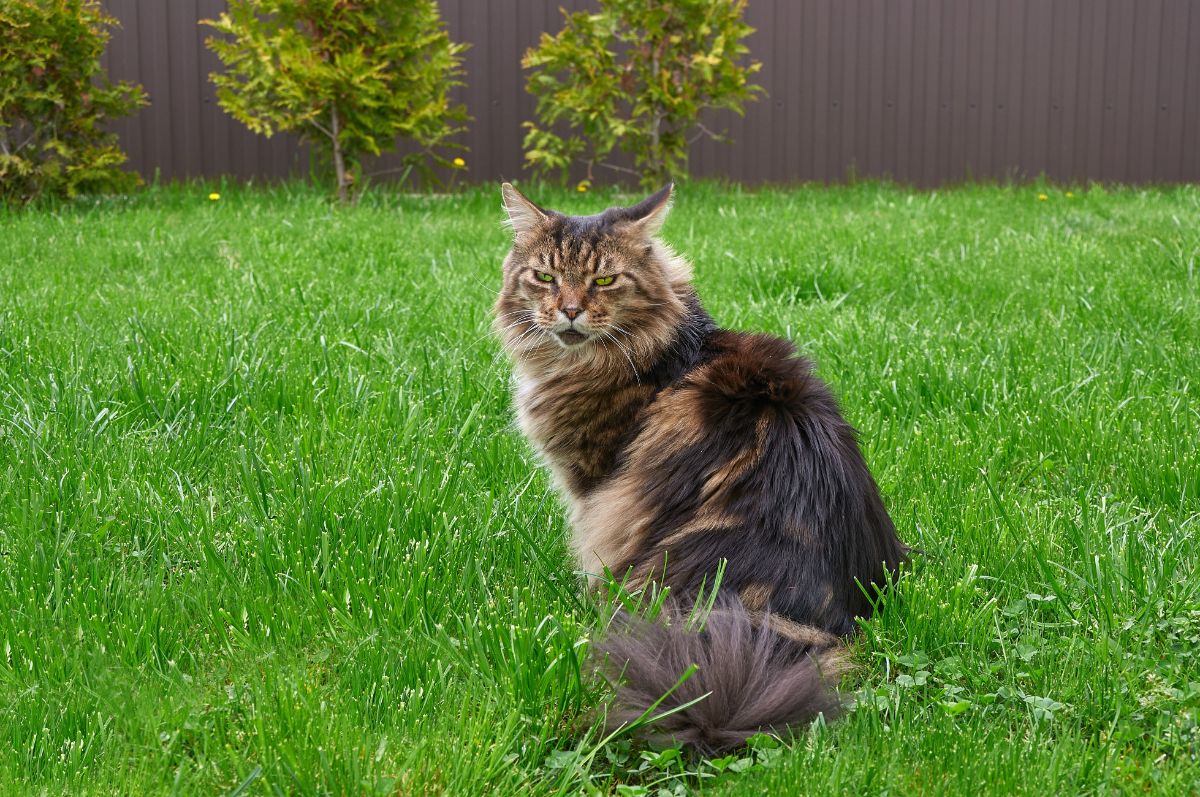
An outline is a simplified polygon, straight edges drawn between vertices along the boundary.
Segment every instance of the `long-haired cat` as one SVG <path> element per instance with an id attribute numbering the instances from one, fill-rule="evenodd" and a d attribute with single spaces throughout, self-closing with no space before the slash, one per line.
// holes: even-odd
<path id="1" fill-rule="evenodd" d="M 658 707 L 663 711 L 709 695 L 658 723 L 657 733 L 710 753 L 735 747 L 760 729 L 782 731 L 840 708 L 831 689 L 846 666 L 840 638 L 855 631 L 855 618 L 871 613 L 870 590 L 893 574 L 906 555 L 855 439 L 828 389 L 785 339 L 719 329 L 703 308 L 690 281 L 690 266 L 657 237 L 673 199 L 670 185 L 634 206 L 578 218 L 538 207 L 506 182 L 501 190 L 514 240 L 503 266 L 503 287 L 495 307 L 496 327 L 515 366 L 515 404 L 521 428 L 546 461 L 569 508 L 574 547 L 581 567 L 595 579 L 607 568 L 636 588 L 652 581 L 669 588 L 677 609 L 666 622 L 646 623 L 627 618 L 599 645 L 620 685 L 610 724 L 635 718 L 668 692 L 692 663 L 700 668 Z M 704 583 L 711 586 L 722 559 L 726 561 L 720 599 L 699 633 L 680 620 Z"/>

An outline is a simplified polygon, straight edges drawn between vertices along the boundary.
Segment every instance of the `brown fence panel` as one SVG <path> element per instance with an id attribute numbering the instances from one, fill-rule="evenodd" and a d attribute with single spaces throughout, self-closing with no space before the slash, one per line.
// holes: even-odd
<path id="1" fill-rule="evenodd" d="M 698 141 L 691 154 L 694 174 L 748 182 L 839 181 L 854 175 L 931 186 L 971 179 L 1005 179 L 1045 175 L 1057 181 L 1200 182 L 1200 3 L 1195 0 L 751 0 L 746 15 L 757 30 L 748 40 L 753 56 L 765 64 L 758 80 L 768 92 L 741 117 L 726 112 L 709 114 L 708 125 L 730 132 L 733 144 Z M 196 22 L 220 14 L 226 0 L 102 0 L 121 23 L 104 58 L 112 77 L 141 81 L 152 103 L 136 116 L 114 123 L 134 167 L 149 178 L 176 179 L 230 175 L 242 178 L 274 179 L 307 172 L 309 152 L 292 136 L 260 138 L 221 112 L 207 76 L 221 65 L 202 43 L 208 32 Z M 533 100 L 525 91 L 520 57 L 545 32 L 561 28 L 561 11 L 596 7 L 596 0 L 440 0 L 452 38 L 467 42 L 465 86 L 455 92 L 473 118 L 461 140 L 471 180 L 491 180 L 522 175 L 522 122 L 532 117 Z M 370 166 L 386 179 L 397 164 L 394 155 Z"/>

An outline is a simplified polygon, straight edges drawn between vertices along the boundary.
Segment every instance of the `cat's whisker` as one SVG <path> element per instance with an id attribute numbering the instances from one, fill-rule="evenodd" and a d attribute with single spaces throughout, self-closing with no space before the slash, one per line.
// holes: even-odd
<path id="1" fill-rule="evenodd" d="M 547 335 L 535 322 L 531 327 L 516 338 L 511 345 L 513 349 L 520 350 L 520 343 L 532 333 L 538 333 L 543 335 Z M 526 347 L 527 350 L 530 347 Z"/>
<path id="2" fill-rule="evenodd" d="M 517 320 L 510 323 L 501 329 L 507 329 L 517 324 L 533 320 L 534 316 L 534 312 L 526 310 L 510 313 L 497 317 L 497 321 L 503 321 L 508 319 L 508 317 L 518 315 Z"/>
<path id="3" fill-rule="evenodd" d="M 530 316 L 534 315 L 534 311 L 525 308 L 515 310 L 506 312 L 497 315 L 497 319 L 503 319 L 510 316 L 520 314 L 526 314 Z"/>
<path id="4" fill-rule="evenodd" d="M 627 361 L 638 384 L 641 384 L 639 375 L 636 367 L 630 355 L 622 344 L 613 336 L 603 331 L 598 332 L 604 338 L 611 341 L 617 348 Z"/>
<path id="5" fill-rule="evenodd" d="M 534 339 L 524 345 L 521 349 L 522 352 L 527 353 L 533 351 L 537 346 L 537 344 L 541 342 L 535 339 Z"/>
<path id="6" fill-rule="evenodd" d="M 524 319 L 513 323 L 505 327 L 498 332 L 499 337 L 503 340 L 507 331 L 526 323 L 533 323 L 531 319 Z"/>
<path id="7" fill-rule="evenodd" d="M 533 313 L 528 314 L 520 317 L 508 323 L 496 330 L 499 334 L 503 335 L 504 332 L 516 326 L 526 323 L 536 323 Z"/>
<path id="8" fill-rule="evenodd" d="M 489 331 L 471 341 L 466 344 L 466 348 L 474 348 L 488 338 L 497 335 L 503 338 L 503 333 L 509 329 L 522 323 L 532 322 L 533 318 L 533 311 L 525 310 L 520 311 L 515 311 L 504 315 L 511 315 L 520 312 L 528 314 L 528 318 L 522 319 L 512 323 L 495 332 Z"/>
<path id="9" fill-rule="evenodd" d="M 649 352 L 649 348 L 644 340 L 639 341 L 639 338 L 632 333 L 616 324 L 609 323 L 609 327 L 617 331 L 626 336 L 629 340 L 629 348 L 633 351 L 639 351 L 644 355 L 647 351 L 640 351 L 645 349 Z"/>
<path id="10" fill-rule="evenodd" d="M 491 294 L 498 296 L 503 292 L 504 288 L 503 283 L 498 289 L 492 284 L 485 283 L 477 277 L 469 276 L 468 278 L 473 282 L 486 289 Z"/>
<path id="11" fill-rule="evenodd" d="M 527 315 L 507 325 L 500 330 L 501 333 L 522 324 L 535 322 L 532 312 Z"/>
<path id="12" fill-rule="evenodd" d="M 532 326 L 528 329 L 527 329 L 521 333 L 512 341 L 510 345 L 512 348 L 516 349 L 521 341 L 526 337 L 532 334 L 536 330 L 536 326 Z"/>
<path id="13" fill-rule="evenodd" d="M 625 335 L 631 339 L 634 339 L 634 335 L 630 332 L 622 327 L 614 323 L 610 322 L 608 326 L 612 329 Z"/>

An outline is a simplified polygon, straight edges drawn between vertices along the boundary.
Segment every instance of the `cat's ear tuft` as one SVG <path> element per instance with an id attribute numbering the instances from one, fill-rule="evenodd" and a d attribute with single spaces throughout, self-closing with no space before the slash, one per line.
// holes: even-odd
<path id="1" fill-rule="evenodd" d="M 519 237 L 537 229 L 545 223 L 548 217 L 547 212 L 540 208 L 529 200 L 512 185 L 506 182 L 501 187 L 503 205 L 508 217 L 508 224 L 512 230 L 514 237 Z"/>
<path id="2" fill-rule="evenodd" d="M 674 183 L 669 183 L 658 191 L 627 210 L 628 217 L 630 221 L 629 231 L 643 238 L 648 239 L 658 234 L 662 227 L 668 215 L 672 204 L 674 192 Z"/>

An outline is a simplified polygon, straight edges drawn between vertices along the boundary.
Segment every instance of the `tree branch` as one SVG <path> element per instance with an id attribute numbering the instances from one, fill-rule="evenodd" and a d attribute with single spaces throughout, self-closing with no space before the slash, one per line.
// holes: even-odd
<path id="1" fill-rule="evenodd" d="M 401 172 L 411 172 L 415 167 L 411 164 L 409 164 L 404 166 L 374 171 L 364 175 L 365 177 L 370 178 Z"/>
<path id="2" fill-rule="evenodd" d="M 313 118 L 309 122 L 312 126 L 332 141 L 334 137 L 333 133 Z"/>
<path id="3" fill-rule="evenodd" d="M 688 140 L 688 143 L 691 144 L 698 140 L 702 137 L 706 135 L 713 140 L 717 141 L 721 141 L 724 139 L 724 135 L 715 132 L 706 127 L 703 123 L 696 121 L 695 126 L 700 129 L 693 137 Z"/>
<path id="4" fill-rule="evenodd" d="M 607 169 L 621 173 L 627 174 L 641 178 L 641 173 L 633 169 L 603 162 L 598 162 L 597 165 Z"/>

